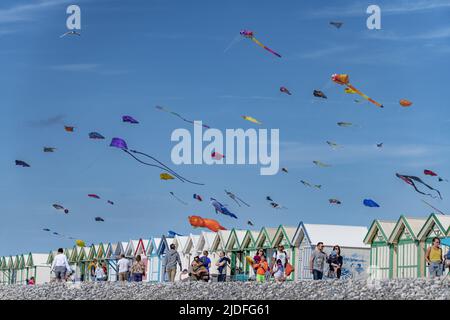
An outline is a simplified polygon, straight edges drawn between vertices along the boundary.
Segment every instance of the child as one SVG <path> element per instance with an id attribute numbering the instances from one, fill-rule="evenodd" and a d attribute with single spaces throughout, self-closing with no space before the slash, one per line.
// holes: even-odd
<path id="1" fill-rule="evenodd" d="M 278 259 L 276 262 L 276 263 L 273 268 L 274 277 L 276 282 L 284 282 L 285 280 L 285 269 L 281 260 L 282 259 Z"/>
<path id="2" fill-rule="evenodd" d="M 261 283 L 265 282 L 265 275 L 269 268 L 265 257 L 264 255 L 260 257 L 260 262 L 255 264 L 254 267 L 257 271 L 257 273 L 256 278 L 257 282 L 261 282 Z"/>
<path id="3" fill-rule="evenodd" d="M 328 258 L 329 268 L 330 277 L 336 278 L 338 277 L 337 273 L 340 266 L 337 253 L 334 249 L 330 254 Z"/>
<path id="4" fill-rule="evenodd" d="M 31 277 L 28 282 L 28 285 L 35 285 L 35 278 L 33 277 Z"/>
<path id="5" fill-rule="evenodd" d="M 189 274 L 187 269 L 183 269 L 183 270 L 180 275 L 180 281 L 184 282 L 189 281 Z"/>

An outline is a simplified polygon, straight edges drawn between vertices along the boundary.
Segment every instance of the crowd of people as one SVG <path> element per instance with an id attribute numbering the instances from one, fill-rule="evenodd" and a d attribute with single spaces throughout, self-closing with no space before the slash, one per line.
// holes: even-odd
<path id="1" fill-rule="evenodd" d="M 277 282 L 285 282 L 294 269 L 289 261 L 290 257 L 281 244 L 268 260 L 265 249 L 258 249 L 254 258 L 247 257 L 247 261 L 251 266 L 253 273 L 250 278 L 260 282 L 265 282 L 273 279 Z M 203 251 L 202 256 L 195 256 L 188 269 L 183 269 L 180 256 L 174 244 L 170 244 L 170 251 L 166 255 L 163 261 L 165 277 L 169 282 L 176 282 L 177 266 L 181 270 L 178 281 L 202 281 L 209 282 L 212 278 L 210 271 L 212 262 L 207 251 Z M 324 251 L 324 244 L 319 242 L 312 253 L 309 263 L 310 270 L 314 280 L 323 280 L 325 267 L 328 264 L 328 271 L 327 278 L 341 279 L 344 258 L 339 245 L 335 245 L 328 256 Z M 425 253 L 430 277 L 441 277 L 446 268 L 450 268 L 450 251 L 444 256 L 440 243 L 440 239 L 435 237 Z M 122 282 L 128 281 L 141 282 L 145 276 L 146 266 L 140 255 L 136 256 L 134 262 L 127 258 L 122 253 L 117 263 L 118 271 L 118 280 Z M 67 258 L 61 247 L 52 262 L 51 271 L 55 275 L 54 281 L 67 281 L 73 274 Z M 109 277 L 106 262 L 100 262 L 95 259 L 87 266 L 90 281 L 107 281 Z M 231 261 L 222 250 L 215 265 L 217 269 L 217 282 L 225 282 L 227 278 L 227 270 L 230 266 Z M 27 280 L 27 284 L 34 285 L 36 280 L 32 277 Z M 82 275 L 80 281 L 86 280 Z"/>

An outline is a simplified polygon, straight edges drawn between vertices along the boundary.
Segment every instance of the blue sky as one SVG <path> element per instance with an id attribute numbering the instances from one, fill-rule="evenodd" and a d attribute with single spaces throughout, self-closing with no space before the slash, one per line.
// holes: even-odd
<path id="1" fill-rule="evenodd" d="M 374 218 L 397 219 L 399 215 L 424 216 L 432 212 L 419 199 L 425 199 L 444 211 L 448 210 L 449 184 L 421 174 L 424 169 L 430 169 L 445 177 L 450 177 L 448 79 L 450 44 L 450 3 L 446 1 L 347 1 L 343 3 L 308 1 L 143 1 L 78 1 L 82 14 L 82 37 L 58 37 L 66 31 L 66 7 L 73 2 L 59 0 L 31 1 L 4 0 L 0 6 L 0 77 L 3 150 L 0 154 L 1 221 L 0 226 L 0 255 L 46 251 L 73 245 L 72 241 L 43 232 L 42 227 L 91 242 L 114 242 L 160 235 L 172 230 L 182 233 L 196 232 L 186 220 L 192 214 L 218 219 L 226 228 L 245 228 L 248 219 L 255 223 L 255 229 L 282 224 L 295 225 L 299 222 L 359 225 L 369 225 Z M 250 115 L 262 121 L 263 127 L 280 129 L 280 162 L 290 173 L 260 177 L 258 166 L 180 166 L 175 169 L 184 176 L 207 183 L 201 187 L 175 181 L 161 181 L 157 170 L 140 165 L 108 145 L 111 137 L 123 137 L 131 147 L 147 152 L 170 164 L 171 133 L 176 127 L 192 130 L 192 126 L 155 109 L 155 105 L 162 105 L 189 118 L 200 120 L 218 129 L 256 127 L 239 116 Z M 342 88 L 329 80 L 332 73 L 348 73 L 354 85 L 386 106 L 383 110 L 367 103 L 355 104 L 353 96 L 345 95 Z M 396 172 L 419 176 L 440 190 L 445 198 L 441 201 L 422 196 L 395 176 Z M 284 56 L 279 59 L 249 41 L 240 41 L 224 52 L 242 28 L 254 30 L 259 40 Z M 193 192 L 226 202 L 239 219 L 216 215 L 208 201 L 197 203 L 192 199 Z M 371 4 L 378 4 L 382 11 L 382 30 L 367 30 L 365 9 Z M 250 208 L 238 207 L 224 195 L 224 188 L 232 191 L 251 204 Z M 289 210 L 273 210 L 264 200 L 269 195 Z M 120 122 L 123 114 L 133 115 L 141 123 L 134 126 Z M 87 133 L 96 130 L 108 138 L 104 141 L 88 140 Z M 382 206 L 377 209 L 363 207 L 363 198 L 372 198 Z M 321 89 L 329 96 L 325 102 L 311 96 L 313 89 Z M 301 179 L 324 185 L 320 191 L 303 187 Z M 70 208 L 70 215 L 61 214 L 51 207 L 54 202 Z M 190 204 L 185 207 L 169 196 L 170 190 Z M 402 97 L 413 101 L 413 107 L 401 108 L 398 102 Z M 320 168 L 312 165 L 313 159 L 332 164 L 332 168 Z M 14 167 L 14 159 L 26 160 L 32 168 Z M 356 127 L 343 129 L 335 124 L 339 121 L 354 122 Z M 345 22 L 340 30 L 328 25 L 332 19 Z M 339 150 L 329 149 L 327 139 L 343 145 Z M 279 93 L 280 85 L 289 88 L 294 95 L 289 96 Z M 328 198 L 340 198 L 342 206 L 330 206 Z M 42 153 L 43 146 L 57 147 L 56 153 Z M 64 132 L 63 125 L 75 125 L 76 133 Z M 103 200 L 88 199 L 87 193 L 98 193 Z M 105 223 L 94 223 L 94 216 L 103 216 Z M 114 207 L 105 203 L 108 198 L 115 201 Z M 377 142 L 385 142 L 382 149 L 375 148 Z"/>

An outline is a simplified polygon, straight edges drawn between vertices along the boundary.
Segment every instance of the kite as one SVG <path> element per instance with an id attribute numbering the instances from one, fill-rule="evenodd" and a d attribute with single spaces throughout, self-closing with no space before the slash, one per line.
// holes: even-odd
<path id="1" fill-rule="evenodd" d="M 92 139 L 105 139 L 105 137 L 99 133 L 97 132 L 90 132 L 89 134 L 89 138 Z"/>
<path id="2" fill-rule="evenodd" d="M 61 235 L 59 233 L 55 232 L 52 233 L 55 235 Z"/>
<path id="3" fill-rule="evenodd" d="M 213 232 L 217 232 L 220 230 L 225 230 L 227 229 L 222 226 L 221 226 L 219 222 L 213 219 L 201 218 L 203 217 L 197 216 L 189 216 L 188 219 L 190 224 L 195 228 L 199 227 L 203 228 L 207 228 Z"/>
<path id="4" fill-rule="evenodd" d="M 99 217 L 95 217 L 95 221 L 100 222 L 104 222 L 105 220 L 103 218 Z"/>
<path id="5" fill-rule="evenodd" d="M 357 89 L 349 83 L 349 76 L 346 74 L 333 74 L 331 77 L 332 81 L 340 85 L 344 85 L 354 91 L 362 97 L 372 103 L 381 108 L 383 108 L 383 105 L 377 102 L 366 95 Z"/>
<path id="6" fill-rule="evenodd" d="M 287 208 L 273 201 L 270 196 L 266 196 L 266 200 L 270 202 L 269 203 L 273 208 L 278 209 L 287 209 Z"/>
<path id="7" fill-rule="evenodd" d="M 77 246 L 81 247 L 85 247 L 86 246 L 84 241 L 82 240 L 76 240 L 75 242 Z"/>
<path id="8" fill-rule="evenodd" d="M 122 116 L 122 120 L 123 122 L 127 122 L 133 124 L 138 124 L 139 122 L 137 120 L 130 116 L 126 115 L 124 116 Z"/>
<path id="9" fill-rule="evenodd" d="M 29 167 L 31 166 L 24 161 L 20 160 L 15 160 L 15 165 L 25 167 Z"/>
<path id="10" fill-rule="evenodd" d="M 266 200 L 268 201 L 272 201 L 273 203 L 273 201 L 270 196 L 266 196 Z"/>
<path id="11" fill-rule="evenodd" d="M 44 228 L 43 231 L 48 231 L 46 232 L 52 231 L 50 229 L 46 228 Z"/>
<path id="12" fill-rule="evenodd" d="M 286 87 L 283 86 L 279 88 L 280 92 L 285 93 L 289 95 L 293 95 L 291 93 Z"/>
<path id="13" fill-rule="evenodd" d="M 217 152 L 212 152 L 211 157 L 216 160 L 221 160 L 226 157 L 222 154 Z"/>
<path id="14" fill-rule="evenodd" d="M 304 185 L 308 187 L 315 187 L 313 188 L 321 189 L 321 185 L 313 184 L 310 183 L 304 180 L 299 181 Z"/>
<path id="15" fill-rule="evenodd" d="M 75 35 L 80 36 L 82 35 L 74 30 L 70 30 L 72 31 L 69 31 L 61 35 L 60 38 L 62 38 L 68 35 Z"/>
<path id="16" fill-rule="evenodd" d="M 247 225 L 254 226 L 253 222 L 249 220 L 247 221 Z"/>
<path id="17" fill-rule="evenodd" d="M 344 90 L 345 93 L 348 94 L 356 94 L 356 91 L 348 87 L 347 86 Z"/>
<path id="18" fill-rule="evenodd" d="M 349 122 L 338 122 L 337 125 L 343 127 L 348 127 L 353 126 L 353 124 Z"/>
<path id="19" fill-rule="evenodd" d="M 238 204 L 239 208 L 241 206 L 240 203 L 241 203 L 247 206 L 248 207 L 250 207 L 250 205 L 248 204 L 240 198 L 238 197 L 234 194 L 233 193 L 226 190 L 224 190 L 227 195 Z"/>
<path id="20" fill-rule="evenodd" d="M 262 124 L 261 122 L 250 116 L 242 116 L 243 119 L 257 124 Z"/>
<path id="21" fill-rule="evenodd" d="M 249 30 L 241 30 L 239 34 L 245 38 L 251 39 L 253 41 L 261 47 L 266 50 L 270 52 L 276 56 L 280 58 L 281 58 L 281 55 L 272 50 L 264 45 L 260 42 L 254 37 L 254 32 Z"/>
<path id="22" fill-rule="evenodd" d="M 181 203 L 185 205 L 189 205 L 188 204 L 176 196 L 175 195 L 173 192 L 169 192 L 173 197 Z"/>
<path id="23" fill-rule="evenodd" d="M 169 238 L 174 238 L 176 236 L 182 236 L 182 235 L 171 230 L 169 230 L 167 234 Z"/>
<path id="24" fill-rule="evenodd" d="M 329 199 L 329 203 L 331 204 L 335 204 L 340 205 L 342 202 L 340 200 L 336 199 Z"/>
<path id="25" fill-rule="evenodd" d="M 280 170 L 286 173 L 288 173 L 288 172 L 287 168 L 284 168 L 284 167 Z"/>
<path id="26" fill-rule="evenodd" d="M 321 167 L 331 167 L 331 165 L 315 160 L 314 159 L 313 163 L 318 166 Z"/>
<path id="27" fill-rule="evenodd" d="M 50 153 L 48 152 L 53 152 L 57 149 L 56 148 L 52 147 L 43 147 L 43 152 Z"/>
<path id="28" fill-rule="evenodd" d="M 220 213 L 226 215 L 227 215 L 233 218 L 238 219 L 236 215 L 231 212 L 222 204 L 215 199 L 214 198 L 210 198 L 212 204 L 215 210 L 216 214 Z"/>
<path id="29" fill-rule="evenodd" d="M 408 100 L 404 99 L 401 99 L 399 102 L 399 104 L 403 107 L 408 107 L 412 105 L 412 102 Z"/>
<path id="30" fill-rule="evenodd" d="M 53 207 L 57 210 L 63 210 L 65 214 L 68 214 L 69 212 L 69 210 L 58 204 L 53 204 Z"/>
<path id="31" fill-rule="evenodd" d="M 318 90 L 314 90 L 313 93 L 314 96 L 317 97 L 325 99 L 327 99 L 327 97 L 322 91 Z"/>
<path id="32" fill-rule="evenodd" d="M 185 118 L 179 114 L 170 110 L 167 109 L 161 106 L 156 106 L 155 108 L 161 111 L 163 111 L 169 113 L 178 117 L 184 121 L 189 123 L 196 124 L 200 124 L 197 122 L 195 122 L 191 120 Z M 206 128 L 210 128 L 210 126 L 202 124 L 202 127 Z"/>
<path id="33" fill-rule="evenodd" d="M 201 202 L 203 201 L 203 199 L 200 195 L 196 194 L 193 194 L 193 198 Z"/>
<path id="34" fill-rule="evenodd" d="M 341 27 L 343 24 L 343 22 L 339 22 L 331 21 L 330 24 L 331 25 L 337 28 L 337 29 L 341 28 Z"/>
<path id="35" fill-rule="evenodd" d="M 71 126 L 64 126 L 65 131 L 68 132 L 74 132 L 75 127 Z"/>
<path id="36" fill-rule="evenodd" d="M 430 170 L 425 169 L 424 172 L 425 175 L 436 176 L 437 176 L 439 175 L 434 172 Z M 446 181 L 448 180 L 440 177 L 438 177 L 438 181 Z"/>
<path id="37" fill-rule="evenodd" d="M 363 202 L 364 206 L 371 207 L 380 207 L 376 202 L 370 199 L 364 199 Z"/>
<path id="38" fill-rule="evenodd" d="M 110 200 L 107 200 L 108 205 L 109 204 L 114 205 L 114 202 Z"/>
<path id="39" fill-rule="evenodd" d="M 382 148 L 383 147 L 383 143 L 378 143 L 375 145 L 379 148 Z"/>
<path id="40" fill-rule="evenodd" d="M 163 180 L 173 180 L 174 178 L 173 176 L 167 173 L 161 173 L 160 175 L 160 179 Z"/>
<path id="41" fill-rule="evenodd" d="M 433 198 L 435 198 L 436 197 L 429 193 L 428 194 L 423 192 L 418 189 L 415 183 L 415 182 L 420 183 L 427 187 L 429 189 L 437 192 L 441 200 L 442 198 L 441 194 L 439 190 L 435 189 L 421 180 L 421 179 L 415 176 L 399 175 L 401 174 L 396 173 L 396 176 L 401 179 L 405 182 L 413 187 L 416 191 L 417 192 L 421 194 L 430 196 Z"/>
<path id="42" fill-rule="evenodd" d="M 88 194 L 88 198 L 89 197 L 97 199 L 101 199 L 99 198 L 101 197 L 95 194 Z"/>
<path id="43" fill-rule="evenodd" d="M 326 142 L 331 148 L 336 149 L 341 147 L 340 145 L 334 142 L 330 141 L 326 141 Z"/>
<path id="44" fill-rule="evenodd" d="M 129 155 L 134 159 L 140 163 L 149 166 L 158 168 L 163 170 L 169 172 L 181 181 L 184 182 L 188 182 L 192 184 L 200 185 L 204 185 L 204 184 L 191 181 L 181 176 L 164 164 L 152 156 L 141 152 L 136 150 L 129 150 L 126 142 L 122 139 L 116 137 L 111 140 L 110 147 L 114 147 L 120 149 Z M 149 158 L 154 161 L 159 165 L 145 162 L 134 155 L 135 154 L 141 155 Z"/>

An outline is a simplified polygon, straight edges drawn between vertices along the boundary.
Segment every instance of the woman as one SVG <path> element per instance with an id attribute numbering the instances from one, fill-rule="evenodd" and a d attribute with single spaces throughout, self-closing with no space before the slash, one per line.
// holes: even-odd
<path id="1" fill-rule="evenodd" d="M 286 280 L 285 273 L 285 269 L 281 260 L 282 259 L 278 259 L 273 267 L 273 274 L 276 282 L 283 282 Z"/>
<path id="2" fill-rule="evenodd" d="M 339 245 L 335 245 L 332 251 L 327 260 L 327 261 L 329 265 L 330 277 L 334 277 L 338 279 L 340 279 L 341 275 L 343 262 L 343 258 L 341 255 L 341 250 Z"/>
<path id="3" fill-rule="evenodd" d="M 191 265 L 191 276 L 192 276 L 197 280 L 203 280 L 208 281 L 209 275 L 208 271 L 201 261 L 200 260 L 199 256 L 196 256 L 192 262 Z"/>
<path id="4" fill-rule="evenodd" d="M 440 246 L 440 240 L 438 237 L 434 237 L 432 241 L 432 246 L 431 246 L 427 249 L 426 256 L 426 262 L 428 263 L 429 273 L 431 278 L 438 277 L 442 276 L 443 266 L 442 250 Z"/>
<path id="5" fill-rule="evenodd" d="M 145 265 L 141 260 L 141 256 L 137 254 L 136 259 L 131 268 L 132 277 L 133 281 L 138 282 L 142 282 L 143 275 L 145 274 Z"/>

